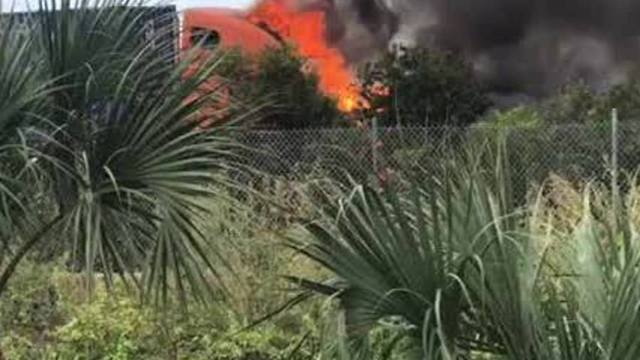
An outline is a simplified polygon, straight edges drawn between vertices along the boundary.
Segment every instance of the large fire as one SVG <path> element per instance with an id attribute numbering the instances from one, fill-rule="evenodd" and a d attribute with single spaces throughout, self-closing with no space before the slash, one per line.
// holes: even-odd
<path id="1" fill-rule="evenodd" d="M 360 92 L 355 83 L 355 78 L 342 53 L 327 42 L 325 12 L 317 10 L 309 10 L 305 11 L 297 9 L 287 0 L 262 0 L 248 13 L 248 18 L 251 22 L 267 26 L 286 40 L 294 43 L 301 55 L 311 59 L 318 75 L 320 88 L 325 93 L 336 98 L 340 111 L 351 112 L 361 106 Z"/>

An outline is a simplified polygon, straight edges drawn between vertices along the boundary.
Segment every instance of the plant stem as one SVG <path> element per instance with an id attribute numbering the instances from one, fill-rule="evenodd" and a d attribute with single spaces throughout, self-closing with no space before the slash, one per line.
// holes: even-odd
<path id="1" fill-rule="evenodd" d="M 6 289 L 9 280 L 15 272 L 18 265 L 34 246 L 43 239 L 46 234 L 61 220 L 63 216 L 62 214 L 58 214 L 57 216 L 41 228 L 25 243 L 20 247 L 0 276 L 0 297 Z"/>

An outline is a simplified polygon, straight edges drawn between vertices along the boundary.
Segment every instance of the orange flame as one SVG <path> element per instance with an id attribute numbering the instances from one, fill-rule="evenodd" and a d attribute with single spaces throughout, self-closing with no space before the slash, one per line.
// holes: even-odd
<path id="1" fill-rule="evenodd" d="M 295 44 L 301 55 L 312 60 L 315 69 L 318 75 L 320 88 L 324 93 L 337 98 L 339 110 L 346 112 L 351 112 L 363 106 L 359 89 L 355 84 L 355 77 L 348 65 L 344 56 L 338 49 L 331 46 L 327 41 L 325 13 L 321 11 L 300 11 L 291 6 L 290 1 L 284 0 L 262 0 L 248 14 L 249 21 L 258 24 L 264 24 L 277 33 L 283 38 Z"/>

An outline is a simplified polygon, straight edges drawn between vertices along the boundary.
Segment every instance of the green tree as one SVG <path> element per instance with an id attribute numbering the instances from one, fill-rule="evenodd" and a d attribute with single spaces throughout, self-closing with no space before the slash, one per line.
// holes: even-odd
<path id="1" fill-rule="evenodd" d="M 223 76 L 227 79 L 233 95 L 239 103 L 254 108 L 259 102 L 259 109 L 255 114 L 257 127 L 272 129 L 288 129 L 319 128 L 332 127 L 340 116 L 335 100 L 322 93 L 319 89 L 319 83 L 317 75 L 311 71 L 306 71 L 309 67 L 306 59 L 300 56 L 292 46 L 284 46 L 279 48 L 269 48 L 265 50 L 255 59 L 234 55 L 232 61 L 235 65 L 224 69 Z"/>
<path id="2" fill-rule="evenodd" d="M 365 95 L 371 106 L 368 117 L 377 116 L 384 126 L 416 126 L 465 125 L 474 122 L 488 109 L 491 104 L 482 87 L 475 79 L 471 67 L 460 57 L 452 53 L 446 53 L 420 48 L 400 48 L 387 53 L 378 60 L 364 65 L 360 72 L 361 79 Z"/>
<path id="3" fill-rule="evenodd" d="M 585 84 L 581 82 L 577 82 L 568 85 L 560 89 L 557 95 L 552 97 L 540 105 L 545 121 L 556 124 L 585 123 L 591 123 L 596 118 L 602 115 L 600 111 L 604 104 L 604 97 L 596 93 Z"/>
<path id="4" fill-rule="evenodd" d="M 611 88 L 604 92 L 596 92 L 585 83 L 579 82 L 569 84 L 561 89 L 557 94 L 540 105 L 542 115 L 546 121 L 556 124 L 589 123 L 609 122 L 612 108 L 618 109 L 621 120 L 640 120 L 640 79 L 631 78 L 626 81 Z"/>

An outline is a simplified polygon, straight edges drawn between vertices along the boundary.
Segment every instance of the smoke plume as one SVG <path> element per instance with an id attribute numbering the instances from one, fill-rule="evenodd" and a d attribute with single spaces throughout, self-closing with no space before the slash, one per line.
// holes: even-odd
<path id="1" fill-rule="evenodd" d="M 570 81 L 581 80 L 597 90 L 603 90 L 626 79 L 640 68 L 640 1 L 636 0 L 326 0 L 330 3 L 329 24 L 332 39 L 353 62 L 361 61 L 394 43 L 417 45 L 458 52 L 471 62 L 479 78 L 485 82 L 499 99 L 536 99 L 544 97 Z"/>

